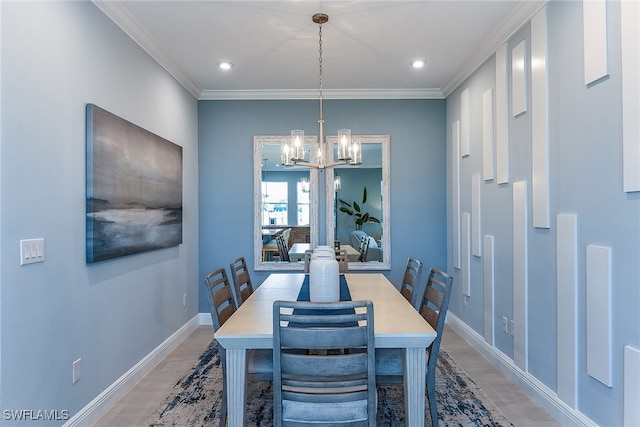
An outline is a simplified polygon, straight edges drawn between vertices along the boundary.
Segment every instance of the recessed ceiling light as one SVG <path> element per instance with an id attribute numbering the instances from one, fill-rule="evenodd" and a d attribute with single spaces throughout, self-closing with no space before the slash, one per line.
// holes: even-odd
<path id="1" fill-rule="evenodd" d="M 424 67 L 426 61 L 418 59 L 420 60 L 415 60 L 411 61 L 411 66 L 414 68 L 420 68 Z"/>
<path id="2" fill-rule="evenodd" d="M 233 67 L 233 63 L 227 61 L 223 61 L 218 63 L 218 67 L 223 70 L 228 70 L 232 68 Z"/>

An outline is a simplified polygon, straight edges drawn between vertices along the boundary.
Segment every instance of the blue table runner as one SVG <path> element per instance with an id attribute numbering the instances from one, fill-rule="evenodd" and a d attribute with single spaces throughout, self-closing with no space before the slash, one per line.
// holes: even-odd
<path id="1" fill-rule="evenodd" d="M 305 277 L 297 298 L 297 301 L 310 301 L 309 279 L 309 275 L 305 275 Z M 351 296 L 344 275 L 340 275 L 340 301 L 351 301 Z M 294 313 L 315 314 L 322 314 L 326 312 L 326 310 L 303 309 L 305 310 L 295 309 Z M 352 309 L 346 309 L 342 310 L 332 310 L 331 313 L 335 315 L 344 314 L 351 314 L 355 311 Z M 357 326 L 357 322 L 355 323 L 347 322 L 341 326 Z M 298 327 L 303 326 L 296 323 L 289 325 Z M 305 324 L 305 327 L 313 327 L 313 324 Z"/>
<path id="2" fill-rule="evenodd" d="M 309 275 L 305 275 L 305 277 L 297 298 L 297 301 L 310 301 Z M 340 275 L 340 301 L 351 301 L 351 296 L 344 275 Z"/>

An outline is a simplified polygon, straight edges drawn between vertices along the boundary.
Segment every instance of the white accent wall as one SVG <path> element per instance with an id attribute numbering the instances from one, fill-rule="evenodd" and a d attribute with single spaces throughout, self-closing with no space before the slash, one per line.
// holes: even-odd
<path id="1" fill-rule="evenodd" d="M 465 324 L 460 329 L 483 353 L 488 355 L 564 425 L 638 425 L 638 349 L 640 345 L 640 198 L 638 183 L 639 119 L 638 27 L 640 12 L 637 2 L 596 0 L 580 2 L 551 1 L 537 11 L 507 39 L 496 43 L 494 54 L 447 96 L 447 127 L 463 119 L 469 122 L 469 156 L 453 158 L 451 182 L 458 182 L 456 205 L 460 212 L 470 212 L 472 255 L 468 264 L 463 255 L 461 270 L 448 266 L 455 279 L 450 305 L 453 320 Z M 478 231 L 484 237 L 482 253 L 478 253 Z"/>

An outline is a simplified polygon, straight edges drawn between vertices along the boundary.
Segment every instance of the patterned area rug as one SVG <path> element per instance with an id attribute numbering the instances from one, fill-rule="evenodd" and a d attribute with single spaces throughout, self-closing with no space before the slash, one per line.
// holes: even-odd
<path id="1" fill-rule="evenodd" d="M 199 362 L 192 371 L 186 373 L 175 385 L 172 392 L 158 408 L 147 419 L 145 426 L 219 426 L 218 414 L 222 389 L 220 360 L 215 342 L 201 355 Z M 513 426 L 486 395 L 441 347 L 437 368 L 436 388 L 439 424 L 444 426 Z M 247 393 L 247 426 L 273 426 L 272 391 L 271 384 L 267 382 L 256 382 L 249 385 Z M 378 426 L 405 426 L 404 400 L 402 385 L 378 386 L 378 407 L 377 422 Z M 426 425 L 431 425 L 427 400 L 425 407 Z"/>

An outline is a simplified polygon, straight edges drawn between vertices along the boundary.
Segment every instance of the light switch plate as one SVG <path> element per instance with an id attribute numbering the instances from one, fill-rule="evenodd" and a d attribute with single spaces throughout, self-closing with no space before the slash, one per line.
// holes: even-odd
<path id="1" fill-rule="evenodd" d="M 45 259 L 45 243 L 44 238 L 38 238 L 34 239 L 26 239 L 20 240 L 20 265 L 30 264 L 34 263 L 43 262 Z"/>

